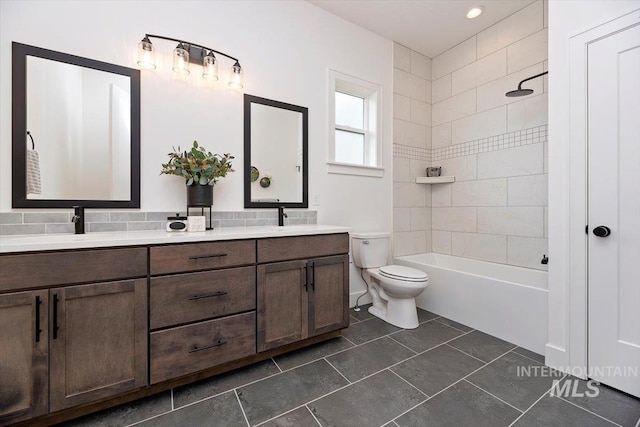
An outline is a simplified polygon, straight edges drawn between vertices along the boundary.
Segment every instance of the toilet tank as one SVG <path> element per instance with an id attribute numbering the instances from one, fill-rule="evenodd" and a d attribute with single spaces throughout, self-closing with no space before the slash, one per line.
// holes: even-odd
<path id="1" fill-rule="evenodd" d="M 355 266 L 364 269 L 380 267 L 387 265 L 388 261 L 389 247 L 389 240 L 390 234 L 382 232 L 370 232 L 366 233 L 351 233 L 353 258 Z"/>

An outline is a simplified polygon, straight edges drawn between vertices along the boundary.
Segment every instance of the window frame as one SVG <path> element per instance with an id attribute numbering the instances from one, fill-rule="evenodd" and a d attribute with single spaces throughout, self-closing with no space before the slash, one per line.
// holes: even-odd
<path id="1" fill-rule="evenodd" d="M 382 150 L 382 89 L 380 85 L 351 76 L 329 69 L 329 149 L 327 165 L 329 173 L 382 177 L 384 172 Z M 363 99 L 363 129 L 349 127 L 337 124 L 335 118 L 335 92 L 357 97 Z M 335 160 L 336 130 L 364 135 L 364 164 L 358 164 L 339 162 Z"/>

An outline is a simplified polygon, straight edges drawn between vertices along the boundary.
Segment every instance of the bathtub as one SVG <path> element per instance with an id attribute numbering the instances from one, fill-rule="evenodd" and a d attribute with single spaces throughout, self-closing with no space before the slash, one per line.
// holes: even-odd
<path id="1" fill-rule="evenodd" d="M 547 341 L 547 271 L 542 271 L 433 253 L 394 257 L 394 263 L 420 269 L 429 275 L 429 286 L 416 300 L 418 307 L 451 319 L 543 355 Z"/>

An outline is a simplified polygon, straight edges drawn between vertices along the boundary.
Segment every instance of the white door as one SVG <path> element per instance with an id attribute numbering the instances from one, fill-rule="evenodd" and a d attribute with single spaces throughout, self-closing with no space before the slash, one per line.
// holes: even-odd
<path id="1" fill-rule="evenodd" d="M 640 24 L 601 39 L 588 46 L 588 171 L 588 215 L 589 219 L 588 256 L 588 317 L 588 361 L 591 378 L 636 396 L 640 397 Z M 607 231 L 604 227 L 608 227 L 611 235 L 603 236 Z"/>

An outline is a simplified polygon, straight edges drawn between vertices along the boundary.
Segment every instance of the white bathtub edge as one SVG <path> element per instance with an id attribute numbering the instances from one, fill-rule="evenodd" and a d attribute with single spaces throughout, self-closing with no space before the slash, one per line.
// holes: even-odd
<path id="1" fill-rule="evenodd" d="M 547 342 L 547 303 L 548 291 L 537 287 L 516 283 L 428 264 L 422 264 L 397 257 L 395 263 L 421 269 L 429 275 L 429 285 L 426 291 L 416 299 L 418 307 L 448 318 L 540 354 L 545 354 Z"/>

